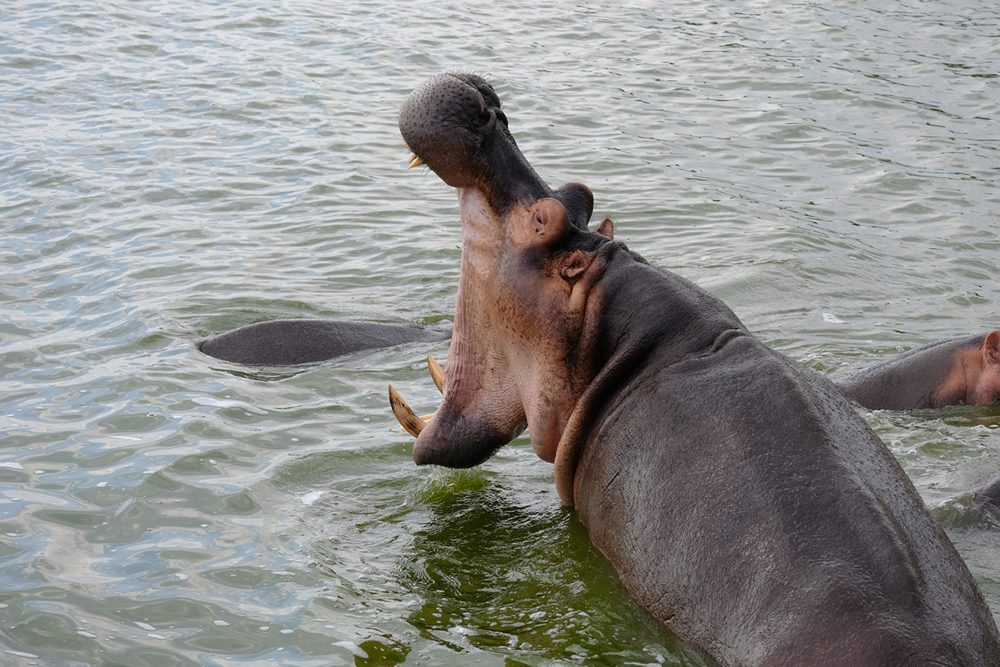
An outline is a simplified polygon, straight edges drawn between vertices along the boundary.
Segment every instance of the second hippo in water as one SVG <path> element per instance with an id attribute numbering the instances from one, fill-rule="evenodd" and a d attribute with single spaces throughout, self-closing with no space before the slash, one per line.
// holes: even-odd
<path id="1" fill-rule="evenodd" d="M 987 334 L 937 342 L 915 348 L 885 361 L 863 369 L 842 379 L 834 379 L 835 383 L 846 397 L 869 409 L 904 410 L 938 407 L 960 403 L 986 405 L 994 403 L 1000 396 L 1000 331 L 993 331 Z"/>
<path id="2" fill-rule="evenodd" d="M 443 405 L 417 434 L 415 461 L 463 468 L 481 463 L 528 426 L 537 455 L 555 463 L 556 488 L 564 502 L 575 506 L 594 543 L 609 557 L 631 594 L 665 625 L 727 666 L 994 666 L 1000 664 L 1000 639 L 993 618 L 967 568 L 890 453 L 829 380 L 773 351 L 752 337 L 728 307 L 684 278 L 651 267 L 622 244 L 587 230 L 593 195 L 581 184 L 551 190 L 518 151 L 495 93 L 486 81 L 474 75 L 441 75 L 409 96 L 400 114 L 400 128 L 410 149 L 459 194 L 463 242 L 453 340 L 446 364 Z M 408 424 L 418 421 L 399 400 L 393 402 Z"/>
<path id="3" fill-rule="evenodd" d="M 321 361 L 360 351 L 421 341 L 447 340 L 451 335 L 451 323 L 445 322 L 428 327 L 365 322 L 308 319 L 290 319 L 269 321 L 248 325 L 210 338 L 199 345 L 201 352 L 218 359 L 249 365 L 290 365 Z"/>

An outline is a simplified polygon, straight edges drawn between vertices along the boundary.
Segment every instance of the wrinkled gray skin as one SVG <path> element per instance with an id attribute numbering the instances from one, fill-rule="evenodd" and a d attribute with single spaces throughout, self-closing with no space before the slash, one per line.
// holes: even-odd
<path id="1" fill-rule="evenodd" d="M 304 319 L 270 321 L 250 325 L 210 338 L 199 345 L 200 350 L 209 356 L 232 362 L 251 365 L 288 365 L 320 361 L 364 350 L 413 342 L 447 340 L 451 335 L 451 323 L 444 323 L 426 328 L 415 326 L 360 322 Z"/>
<path id="2" fill-rule="evenodd" d="M 446 368 L 444 403 L 417 438 L 413 453 L 417 462 L 469 467 L 483 461 L 528 425 L 538 455 L 555 462 L 556 484 L 563 501 L 575 505 L 594 542 L 613 563 L 630 593 L 666 626 L 725 665 L 794 666 L 1000 665 L 1000 641 L 994 621 L 971 575 L 891 454 L 828 380 L 773 351 L 752 337 L 728 307 L 689 281 L 650 266 L 620 243 L 586 230 L 592 205 L 579 207 L 590 191 L 567 185 L 568 205 L 534 173 L 515 145 L 494 90 L 475 75 L 439 75 L 416 90 L 402 106 L 399 125 L 407 145 L 448 184 L 457 188 L 462 209 L 463 259 L 453 341 Z M 491 225 L 499 231 L 492 246 L 477 235 Z"/>

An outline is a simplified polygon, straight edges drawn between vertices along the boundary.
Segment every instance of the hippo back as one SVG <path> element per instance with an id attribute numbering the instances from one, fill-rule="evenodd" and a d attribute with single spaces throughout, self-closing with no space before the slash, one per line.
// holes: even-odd
<path id="1" fill-rule="evenodd" d="M 719 332 L 716 347 L 676 359 L 674 350 L 657 360 L 655 349 L 603 410 L 581 456 L 576 479 L 576 504 L 594 542 L 613 561 L 630 593 L 677 634 L 701 646 L 725 665 L 999 665 L 1000 653 L 994 621 L 972 577 L 893 456 L 828 380 L 772 351 L 741 329 Z"/>

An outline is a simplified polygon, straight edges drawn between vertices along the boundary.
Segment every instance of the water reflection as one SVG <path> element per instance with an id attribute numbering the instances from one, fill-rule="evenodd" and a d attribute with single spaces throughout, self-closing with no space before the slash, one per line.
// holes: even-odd
<path id="1" fill-rule="evenodd" d="M 498 455 L 498 471 L 465 471 L 413 470 L 408 459 L 390 452 L 340 452 L 311 455 L 282 469 L 276 478 L 309 509 L 308 527 L 302 537 L 318 568 L 328 577 L 334 593 L 325 604 L 339 608 L 341 617 L 357 616 L 351 639 L 358 646 L 380 645 L 377 650 L 394 652 L 403 645 L 422 659 L 439 654 L 533 656 L 540 660 L 575 661 L 609 665 L 629 662 L 704 665 L 697 653 L 674 640 L 629 599 L 610 565 L 596 551 L 573 513 L 560 505 L 541 481 L 550 484 L 550 473 L 524 446 Z M 335 468 L 339 482 L 318 485 Z M 386 622 L 385 616 L 397 616 L 406 623 Z M 364 620 L 383 619 L 377 627 Z"/>
<path id="2" fill-rule="evenodd" d="M 400 561 L 398 577 L 407 588 L 419 595 L 421 603 L 407 618 L 426 638 L 452 646 L 457 651 L 490 650 L 517 655 L 538 655 L 549 659 L 611 664 L 660 661 L 669 653 L 685 654 L 628 598 L 609 563 L 598 554 L 573 513 L 552 502 L 552 495 L 536 493 L 528 498 L 499 482 L 465 489 L 428 502 L 429 517 L 415 533 L 413 542 Z"/>

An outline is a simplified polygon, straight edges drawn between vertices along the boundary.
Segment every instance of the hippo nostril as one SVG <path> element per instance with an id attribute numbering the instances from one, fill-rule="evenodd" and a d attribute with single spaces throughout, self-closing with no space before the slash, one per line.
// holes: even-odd
<path id="1" fill-rule="evenodd" d="M 487 107 L 486 102 L 481 92 L 477 91 L 477 99 L 479 106 L 479 113 L 482 118 L 488 116 L 488 111 Z"/>

